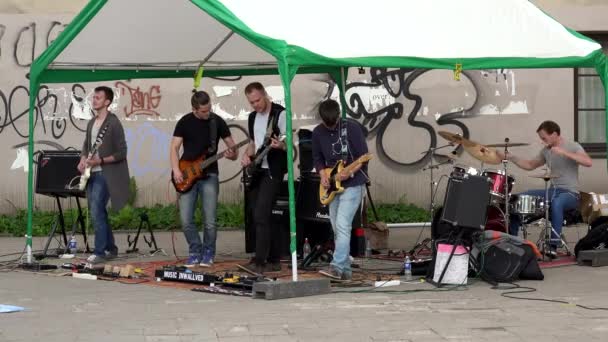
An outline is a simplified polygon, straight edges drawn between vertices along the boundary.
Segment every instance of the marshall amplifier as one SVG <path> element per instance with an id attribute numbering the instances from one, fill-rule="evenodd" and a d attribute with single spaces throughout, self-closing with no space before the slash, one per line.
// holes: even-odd
<path id="1" fill-rule="evenodd" d="M 85 194 L 78 190 L 79 178 L 80 174 L 76 167 L 80 161 L 80 151 L 72 150 L 65 150 L 61 151 L 55 150 L 45 150 L 40 153 L 37 160 L 35 192 L 39 194 L 54 196 L 81 196 Z"/>

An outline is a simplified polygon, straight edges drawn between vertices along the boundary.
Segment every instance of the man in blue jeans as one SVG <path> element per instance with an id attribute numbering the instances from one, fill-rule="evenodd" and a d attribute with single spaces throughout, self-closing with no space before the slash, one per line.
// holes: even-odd
<path id="1" fill-rule="evenodd" d="M 536 131 L 544 146 L 544 147 L 534 159 L 526 160 L 509 153 L 507 158 L 521 168 L 525 170 L 533 170 L 546 164 L 550 173 L 560 177 L 552 179 L 549 190 L 550 214 L 550 220 L 553 229 L 550 248 L 544 253 L 553 259 L 557 255 L 556 250 L 561 244 L 561 235 L 565 211 L 578 208 L 580 196 L 578 190 L 578 166 L 582 165 L 586 167 L 592 167 L 592 160 L 578 143 L 567 140 L 561 136 L 561 130 L 558 124 L 552 121 L 543 121 Z M 512 214 L 510 218 L 510 234 L 517 235 L 522 224 L 520 215 Z M 521 194 L 536 196 L 545 198 L 545 189 L 529 190 Z M 504 158 L 504 153 L 498 152 L 499 157 Z"/>
<path id="2" fill-rule="evenodd" d="M 216 213 L 219 187 L 217 162 L 210 164 L 205 170 L 208 176 L 197 181 L 189 191 L 179 196 L 179 203 L 180 217 L 185 237 L 189 245 L 189 257 L 185 266 L 190 267 L 198 266 L 211 267 L 214 261 L 216 246 Z M 191 99 L 192 112 L 184 116 L 177 122 L 171 143 L 170 156 L 173 177 L 176 182 L 183 182 L 183 175 L 179 168 L 179 161 L 178 157 L 181 147 L 183 146 L 182 160 L 193 161 L 204 155 L 208 158 L 217 154 L 217 149 L 220 137 L 228 147 L 235 147 L 229 128 L 223 119 L 211 111 L 210 97 L 205 91 L 199 91 L 194 93 Z M 198 230 L 194 222 L 194 213 L 198 197 L 201 197 L 204 222 L 204 234 L 202 244 Z M 230 149 L 225 152 L 224 156 L 229 159 L 236 160 L 238 156 L 238 151 Z"/>
<path id="3" fill-rule="evenodd" d="M 108 111 L 108 107 L 113 102 L 114 94 L 111 88 L 105 86 L 95 87 L 92 105 L 95 115 L 88 123 L 78 169 L 82 174 L 86 168 L 90 168 L 90 177 L 87 183 L 86 191 L 90 215 L 95 231 L 95 244 L 94 253 L 86 260 L 92 264 L 102 263 L 109 259 L 117 256 L 118 251 L 108 219 L 107 204 L 111 199 L 112 209 L 119 210 L 126 205 L 129 197 L 129 171 L 127 161 L 127 146 L 123 128 L 120 121 L 116 115 Z"/>
<path id="4" fill-rule="evenodd" d="M 319 112 L 322 122 L 313 130 L 312 141 L 314 165 L 321 178 L 321 184 L 328 189 L 330 180 L 324 169 L 335 166 L 338 161 L 346 159 L 346 166 L 368 152 L 368 149 L 363 132 L 358 124 L 354 122 L 340 119 L 340 106 L 335 100 L 327 100 L 320 103 Z M 329 205 L 330 218 L 334 233 L 335 245 L 332 262 L 328 268 L 319 272 L 323 275 L 340 280 L 349 280 L 353 277 L 350 262 L 350 246 L 352 223 L 357 210 L 361 204 L 363 188 L 368 179 L 367 174 L 367 165 L 355 169 L 352 173 L 338 175 L 345 189 L 343 193 L 337 195 Z"/>

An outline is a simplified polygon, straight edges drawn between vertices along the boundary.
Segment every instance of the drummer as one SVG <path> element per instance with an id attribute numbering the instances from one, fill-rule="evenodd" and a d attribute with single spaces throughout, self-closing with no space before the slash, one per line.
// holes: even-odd
<path id="1" fill-rule="evenodd" d="M 578 208 L 580 197 L 578 190 L 578 168 L 579 164 L 586 167 L 592 167 L 592 160 L 579 143 L 566 140 L 561 134 L 559 125 L 552 121 L 543 121 L 536 131 L 544 146 L 537 156 L 533 159 L 523 159 L 511 153 L 507 153 L 507 158 L 519 167 L 525 170 L 533 170 L 546 164 L 550 173 L 558 178 L 552 178 L 549 190 L 550 208 L 550 220 L 553 228 L 550 249 L 544 253 L 551 257 L 556 257 L 556 248 L 561 245 L 561 235 L 564 213 L 569 210 Z M 513 213 L 510 217 L 510 234 L 517 235 L 522 224 L 521 216 Z M 545 197 L 545 189 L 528 190 L 521 194 L 541 197 Z M 504 159 L 504 153 L 496 151 L 500 158 Z"/>

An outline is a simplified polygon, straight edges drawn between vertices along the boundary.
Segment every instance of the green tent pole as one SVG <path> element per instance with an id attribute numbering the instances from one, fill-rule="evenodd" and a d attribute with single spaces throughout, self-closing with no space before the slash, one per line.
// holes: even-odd
<path id="1" fill-rule="evenodd" d="M 348 74 L 348 67 L 340 67 L 330 74 L 336 82 L 339 89 L 339 95 L 341 107 L 341 115 L 343 119 L 347 119 L 347 112 L 346 110 L 347 106 L 345 90 L 345 85 Z"/>
<path id="2" fill-rule="evenodd" d="M 290 240 L 290 248 L 292 263 L 292 281 L 298 281 L 297 262 L 296 236 L 295 194 L 294 181 L 293 158 L 292 110 L 291 105 L 291 83 L 297 71 L 297 67 L 288 65 L 286 62 L 279 62 L 279 70 L 282 83 L 284 90 L 286 114 L 286 130 L 287 140 L 286 138 L 287 154 L 288 182 L 289 206 Z"/>
<path id="3" fill-rule="evenodd" d="M 27 263 L 32 264 L 32 245 L 33 223 L 33 210 L 34 206 L 33 199 L 33 173 L 34 133 L 34 127 L 35 123 L 34 116 L 35 104 L 39 86 L 37 79 L 33 77 L 30 80 L 29 110 L 28 119 L 28 158 L 27 183 L 28 187 L 27 208 L 27 219 L 26 242 L 26 247 Z"/>

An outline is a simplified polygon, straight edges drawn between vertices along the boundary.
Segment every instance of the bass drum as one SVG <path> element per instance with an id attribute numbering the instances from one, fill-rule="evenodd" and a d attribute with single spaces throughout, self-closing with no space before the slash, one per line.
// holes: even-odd
<path id="1" fill-rule="evenodd" d="M 446 238 L 452 230 L 452 225 L 446 222 L 441 222 L 441 218 L 443 210 L 443 207 L 438 207 L 435 212 L 431 224 L 431 239 L 436 240 L 442 238 Z M 500 209 L 494 206 L 488 206 L 486 216 L 486 221 L 485 230 L 492 230 L 507 233 L 504 217 Z"/>

